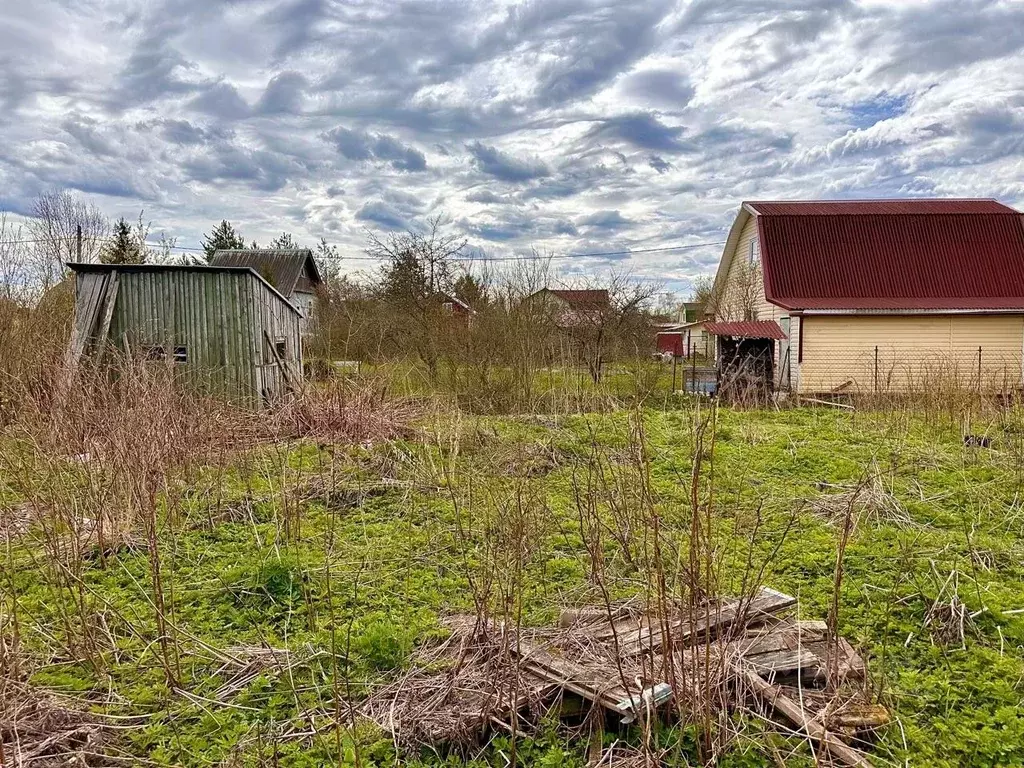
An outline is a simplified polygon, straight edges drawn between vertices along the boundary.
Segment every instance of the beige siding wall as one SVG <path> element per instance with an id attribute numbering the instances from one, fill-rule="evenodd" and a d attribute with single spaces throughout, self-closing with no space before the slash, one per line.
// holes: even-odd
<path id="1" fill-rule="evenodd" d="M 1024 340 L 1024 315 L 920 316 L 815 316 L 802 318 L 803 354 L 799 369 L 799 392 L 828 392 L 841 386 L 845 390 L 867 392 L 876 390 L 900 392 L 953 384 L 976 388 L 979 384 L 979 346 L 981 370 L 980 384 L 984 389 L 997 390 L 1018 386 L 1021 382 L 1022 344 Z"/>
<path id="2" fill-rule="evenodd" d="M 760 264 L 752 268 L 749 263 L 750 243 L 757 238 L 756 216 L 751 216 L 742 228 L 732 257 L 729 271 L 718 307 L 718 318 L 724 320 L 741 320 L 745 319 L 768 320 L 777 320 L 786 312 L 766 301 Z M 752 313 L 754 317 L 747 317 Z"/>
<path id="3" fill-rule="evenodd" d="M 801 367 L 798 361 L 800 346 L 800 338 L 802 331 L 803 318 L 799 316 L 794 316 L 791 318 L 790 339 L 789 367 L 790 375 L 790 389 L 793 391 L 800 391 L 800 377 Z"/>

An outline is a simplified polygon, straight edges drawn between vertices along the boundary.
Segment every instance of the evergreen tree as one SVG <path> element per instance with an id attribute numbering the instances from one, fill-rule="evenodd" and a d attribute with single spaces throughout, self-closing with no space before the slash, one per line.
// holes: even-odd
<path id="1" fill-rule="evenodd" d="M 428 276 L 422 261 L 411 247 L 393 254 L 391 262 L 382 268 L 380 284 L 380 295 L 383 300 L 396 307 L 407 309 L 417 306 L 430 295 Z"/>
<path id="2" fill-rule="evenodd" d="M 459 276 L 454 282 L 453 289 L 455 297 L 472 308 L 481 308 L 488 302 L 487 290 L 484 282 L 472 274 L 467 272 Z"/>
<path id="3" fill-rule="evenodd" d="M 103 263 L 112 264 L 142 264 L 145 260 L 145 249 L 130 224 L 122 216 L 114 226 L 112 240 L 103 248 L 100 254 L 100 259 Z"/>
<path id="4" fill-rule="evenodd" d="M 270 248 L 279 249 L 293 249 L 298 247 L 295 243 L 291 233 L 283 232 L 280 236 L 272 240 L 269 245 Z"/>
<path id="5" fill-rule="evenodd" d="M 214 227 L 208 235 L 204 237 L 202 245 L 208 261 L 218 249 L 242 249 L 246 247 L 243 239 L 228 221 L 223 220 L 220 224 Z"/>
<path id="6" fill-rule="evenodd" d="M 314 253 L 314 258 L 322 277 L 325 281 L 334 276 L 338 273 L 340 265 L 340 255 L 338 247 L 327 242 L 326 238 L 321 237 Z"/>

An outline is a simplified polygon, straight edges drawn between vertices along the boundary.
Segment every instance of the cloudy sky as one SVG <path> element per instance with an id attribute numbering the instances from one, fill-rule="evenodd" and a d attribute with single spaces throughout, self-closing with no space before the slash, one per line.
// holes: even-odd
<path id="1" fill-rule="evenodd" d="M 711 269 L 721 252 L 721 242 L 742 199 L 979 195 L 1024 204 L 1024 3 L 991 1 L 711 0 L 539 0 L 521 3 L 442 0 L 3 0 L 0 18 L 0 208 L 24 213 L 38 192 L 59 186 L 80 191 L 111 216 L 146 217 L 182 245 L 196 245 L 213 222 L 228 217 L 247 238 L 265 241 L 283 229 L 310 243 L 324 235 L 350 257 L 361 256 L 367 230 L 415 228 L 437 213 L 492 258 L 539 250 L 559 255 L 646 249 L 632 255 L 558 260 L 568 275 L 619 266 L 683 289 L 692 276 Z M 348 269 L 368 267 L 351 257 Z"/>

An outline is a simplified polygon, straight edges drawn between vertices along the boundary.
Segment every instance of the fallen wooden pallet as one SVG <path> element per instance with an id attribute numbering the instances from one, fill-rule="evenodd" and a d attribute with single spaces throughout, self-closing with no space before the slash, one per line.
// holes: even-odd
<path id="1" fill-rule="evenodd" d="M 797 599 L 763 586 L 757 594 L 750 598 L 729 601 L 696 617 L 693 621 L 685 617 L 662 621 L 652 617 L 643 617 L 639 620 L 626 619 L 615 622 L 596 633 L 595 638 L 617 642 L 619 655 L 626 656 L 660 652 L 667 642 L 680 646 L 687 646 L 700 639 L 714 637 L 738 623 L 747 624 L 766 619 L 795 605 Z"/>
<path id="2" fill-rule="evenodd" d="M 455 683 L 469 640 L 463 640 L 454 671 L 429 673 L 407 683 L 427 695 L 418 699 L 419 709 L 408 708 L 417 729 L 425 722 L 444 722 L 447 733 L 469 733 L 486 723 L 517 730 L 518 715 L 531 703 L 560 692 L 599 708 L 622 725 L 647 716 L 673 701 L 684 710 L 691 695 L 703 699 L 707 690 L 720 689 L 733 705 L 782 718 L 815 742 L 837 762 L 856 768 L 869 767 L 868 757 L 842 740 L 888 721 L 885 710 L 867 701 L 859 684 L 866 674 L 864 662 L 845 639 L 831 636 L 823 621 L 797 621 L 783 614 L 796 603 L 795 598 L 764 587 L 752 596 L 709 606 L 700 616 L 646 616 L 631 606 L 587 607 L 564 613 L 558 628 L 512 631 L 506 626 L 494 627 L 490 649 L 474 654 L 472 686 Z M 395 720 L 395 703 L 381 702 L 363 710 L 386 715 L 375 718 L 398 738 L 404 724 Z M 510 675 L 509 679 L 487 679 L 491 674 Z M 501 664 L 490 665 L 487 658 L 501 659 Z M 480 626 L 466 619 L 461 626 Z M 451 721 L 462 713 L 464 723 Z"/>

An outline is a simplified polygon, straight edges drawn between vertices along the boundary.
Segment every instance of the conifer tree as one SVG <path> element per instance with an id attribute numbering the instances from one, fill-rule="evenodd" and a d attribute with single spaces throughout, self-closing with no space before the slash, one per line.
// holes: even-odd
<path id="1" fill-rule="evenodd" d="M 242 249 L 246 248 L 244 240 L 241 236 L 228 221 L 222 220 L 220 224 L 214 227 L 209 234 L 204 237 L 202 245 L 208 261 L 218 249 Z"/>
<path id="2" fill-rule="evenodd" d="M 269 247 L 276 249 L 294 249 L 298 247 L 294 241 L 294 239 L 291 233 L 283 232 L 279 237 L 275 238 L 270 242 Z"/>
<path id="3" fill-rule="evenodd" d="M 112 239 L 105 245 L 100 254 L 100 259 L 103 263 L 112 264 L 142 264 L 145 260 L 145 249 L 130 224 L 122 217 L 114 224 Z"/>

